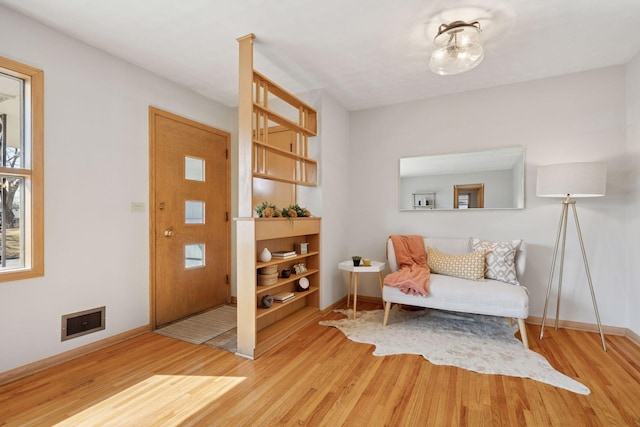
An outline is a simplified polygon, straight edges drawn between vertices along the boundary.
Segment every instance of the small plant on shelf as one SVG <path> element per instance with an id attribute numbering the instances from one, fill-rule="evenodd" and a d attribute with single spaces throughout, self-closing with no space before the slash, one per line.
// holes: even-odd
<path id="1" fill-rule="evenodd" d="M 256 214 L 261 218 L 266 217 L 264 218 L 271 217 L 282 217 L 282 212 L 273 204 L 266 202 L 263 202 L 255 208 Z"/>
<path id="2" fill-rule="evenodd" d="M 311 217 L 312 215 L 308 209 L 300 207 L 297 203 L 288 206 L 282 210 L 282 216 L 290 218 L 303 217 Z"/>

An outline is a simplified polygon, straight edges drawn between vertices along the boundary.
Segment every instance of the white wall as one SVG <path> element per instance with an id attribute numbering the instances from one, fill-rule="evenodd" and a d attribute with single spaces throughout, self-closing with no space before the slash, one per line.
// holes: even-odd
<path id="1" fill-rule="evenodd" d="M 606 198 L 579 199 L 578 212 L 602 320 L 605 325 L 626 326 L 628 319 L 624 301 L 627 295 L 625 264 L 625 219 L 628 188 L 623 168 L 627 154 L 625 135 L 626 106 L 625 89 L 625 68 L 620 66 L 541 80 L 355 112 L 350 117 L 350 158 L 350 187 L 361 189 L 350 193 L 349 213 L 353 220 L 349 230 L 349 251 L 380 260 L 385 258 L 384 244 L 387 235 L 415 233 L 434 236 L 477 237 L 495 240 L 521 238 L 526 241 L 528 249 L 527 270 L 521 280 L 530 290 L 530 315 L 542 316 L 549 270 L 561 207 L 561 200 L 535 197 L 536 170 L 539 165 L 577 161 L 605 161 L 609 170 Z M 525 146 L 525 210 L 450 211 L 417 211 L 399 212 L 398 207 L 398 158 L 403 157 L 498 148 L 515 145 Z M 561 318 L 581 322 L 596 323 L 573 221 L 569 222 Z M 368 295 L 380 295 L 375 278 L 363 278 Z"/>
<path id="2" fill-rule="evenodd" d="M 349 185 L 348 187 L 350 161 L 349 154 L 349 112 L 327 93 L 323 91 L 314 105 L 317 109 L 319 117 L 319 137 L 322 143 L 312 145 L 316 151 L 310 155 L 319 160 L 319 184 L 316 189 L 300 187 L 298 191 L 298 204 L 309 208 L 314 215 L 322 217 L 321 230 L 321 295 L 320 306 L 322 310 L 337 301 L 346 294 L 346 285 L 343 276 L 337 269 L 337 264 L 348 258 L 348 243 L 346 238 L 352 218 L 346 210 L 349 203 Z"/>
<path id="3" fill-rule="evenodd" d="M 5 40 L 0 46 L 0 55 L 43 69 L 45 74 L 45 277 L 0 284 L 0 371 L 4 371 L 148 324 L 149 318 L 148 247 L 148 214 L 130 213 L 130 202 L 143 202 L 148 209 L 148 138 L 148 106 L 152 105 L 229 132 L 236 133 L 235 111 L 229 108 L 183 89 L 141 69 L 65 36 L 0 6 L 0 39 Z M 106 330 L 64 342 L 60 341 L 61 315 L 106 305 Z"/>
<path id="4" fill-rule="evenodd" d="M 627 241 L 627 270 L 626 280 L 628 287 L 626 294 L 626 304 L 628 327 L 640 336 L 640 315 L 638 315 L 638 304 L 640 300 L 640 264 L 638 260 L 640 256 L 640 156 L 640 54 L 626 66 L 627 100 L 627 146 L 625 170 L 629 173 L 626 185 L 629 196 L 626 219 L 627 223 L 626 237 Z"/>

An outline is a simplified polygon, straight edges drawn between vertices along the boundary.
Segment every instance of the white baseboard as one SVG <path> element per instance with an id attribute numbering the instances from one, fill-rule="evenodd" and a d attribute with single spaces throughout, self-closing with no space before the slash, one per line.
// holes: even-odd
<path id="1" fill-rule="evenodd" d="M 564 320 L 558 320 L 558 327 L 563 328 L 591 332 L 599 332 L 597 324 L 579 322 Z M 633 333 L 629 329 L 621 327 L 603 326 L 602 327 L 603 333 L 609 335 L 628 336 L 629 333 Z M 525 320 L 528 323 L 537 325 L 541 325 L 542 321 L 542 317 L 530 316 Z M 555 327 L 555 319 L 549 319 L 548 317 L 545 323 L 545 327 Z"/>
<path id="2" fill-rule="evenodd" d="M 339 306 L 343 304 L 346 304 L 346 296 L 341 299 L 322 310 L 320 311 L 320 315 L 323 316 L 331 312 Z"/>
<path id="3" fill-rule="evenodd" d="M 625 336 L 637 345 L 640 346 L 640 335 L 639 335 L 628 329 L 627 328 L 627 332 Z"/>
<path id="4" fill-rule="evenodd" d="M 622 336 L 627 338 L 636 345 L 640 346 L 640 336 L 635 333 L 628 328 L 607 326 L 603 325 L 602 330 L 605 335 L 613 335 Z M 599 333 L 597 324 L 593 324 L 563 320 L 558 320 L 558 327 L 583 331 Z M 542 321 L 541 317 L 530 316 L 526 321 L 528 323 L 537 325 L 541 325 Z M 555 327 L 555 319 L 550 319 L 548 317 L 544 327 Z"/>

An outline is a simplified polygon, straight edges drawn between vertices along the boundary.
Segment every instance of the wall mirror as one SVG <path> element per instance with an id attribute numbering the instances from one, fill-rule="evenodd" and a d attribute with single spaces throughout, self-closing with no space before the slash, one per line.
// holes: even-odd
<path id="1" fill-rule="evenodd" d="M 399 166 L 399 200 L 400 210 L 408 211 L 421 210 L 500 209 L 524 209 L 524 147 L 505 148 L 473 152 L 401 158 Z"/>

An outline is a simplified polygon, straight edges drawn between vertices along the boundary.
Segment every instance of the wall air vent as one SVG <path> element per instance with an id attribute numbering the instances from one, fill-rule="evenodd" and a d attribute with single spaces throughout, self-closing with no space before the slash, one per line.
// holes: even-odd
<path id="1" fill-rule="evenodd" d="M 105 318 L 106 308 L 105 306 L 97 308 L 64 315 L 62 317 L 61 340 L 64 341 L 101 330 L 105 330 Z"/>

